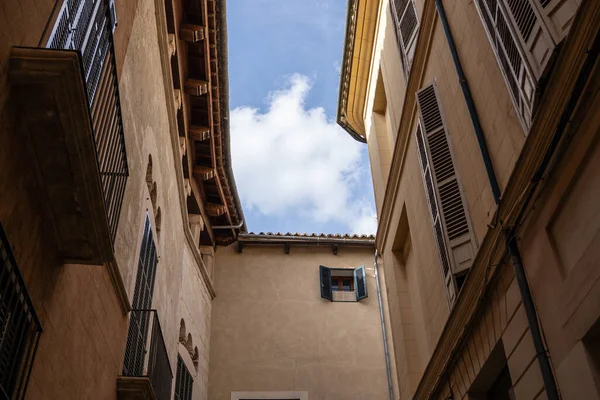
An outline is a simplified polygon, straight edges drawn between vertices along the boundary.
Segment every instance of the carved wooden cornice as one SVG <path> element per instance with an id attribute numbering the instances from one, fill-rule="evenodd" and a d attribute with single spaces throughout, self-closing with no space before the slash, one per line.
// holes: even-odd
<path id="1" fill-rule="evenodd" d="M 192 255 L 201 274 L 204 283 L 211 298 L 216 296 L 213 284 L 201 256 L 200 252 L 191 232 L 190 227 L 187 205 L 187 193 L 189 190 L 184 185 L 184 178 L 182 168 L 175 167 L 176 180 L 179 197 L 179 204 L 183 222 L 182 226 L 189 250 Z M 171 66 L 170 61 L 171 53 L 168 46 L 168 33 L 166 24 L 165 5 L 165 0 L 155 0 L 155 12 L 157 27 L 157 37 L 159 45 L 161 63 L 162 79 L 167 98 L 174 98 L 174 87 L 171 72 Z M 177 121 L 176 108 L 167 106 L 167 114 L 169 125 L 169 135 L 171 139 L 171 149 L 173 152 L 174 160 L 180 160 L 180 146 L 178 125 Z"/>

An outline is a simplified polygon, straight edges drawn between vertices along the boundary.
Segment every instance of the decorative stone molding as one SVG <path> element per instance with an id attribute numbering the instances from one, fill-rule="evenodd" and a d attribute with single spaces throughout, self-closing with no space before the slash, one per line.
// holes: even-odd
<path id="1" fill-rule="evenodd" d="M 190 226 L 191 231 L 196 244 L 200 243 L 199 242 L 201 232 L 203 231 L 205 226 L 204 221 L 204 220 L 200 214 L 189 214 L 189 218 Z"/>
<path id="2" fill-rule="evenodd" d="M 169 54 L 171 57 L 175 56 L 177 47 L 175 34 L 168 34 L 168 46 Z"/>
<path id="3" fill-rule="evenodd" d="M 185 137 L 179 137 L 179 148 L 181 157 L 183 157 L 186 153 L 186 142 Z M 188 197 L 191 193 L 191 185 L 190 187 L 190 193 L 188 193 Z"/>
<path id="4" fill-rule="evenodd" d="M 179 89 L 174 89 L 174 100 L 175 108 L 178 110 L 180 110 L 182 106 L 182 101 L 181 90 Z"/>
<path id="5" fill-rule="evenodd" d="M 189 197 L 192 193 L 192 187 L 189 179 L 184 179 L 184 191 Z"/>

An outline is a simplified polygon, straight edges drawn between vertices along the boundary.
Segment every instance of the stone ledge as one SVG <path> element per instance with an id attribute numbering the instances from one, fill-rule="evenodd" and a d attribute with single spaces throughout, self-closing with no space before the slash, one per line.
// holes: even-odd
<path id="1" fill-rule="evenodd" d="M 79 53 L 73 51 L 34 48 L 13 48 L 11 52 L 10 67 L 11 98 L 16 104 L 20 130 L 29 150 L 25 156 L 30 158 L 30 163 L 37 176 L 39 200 L 51 225 L 57 246 L 66 263 L 101 265 L 113 259 L 112 241 L 106 215 L 90 113 Z"/>
<path id="2" fill-rule="evenodd" d="M 154 400 L 156 399 L 149 377 L 135 377 L 119 376 L 117 379 L 117 400 Z"/>

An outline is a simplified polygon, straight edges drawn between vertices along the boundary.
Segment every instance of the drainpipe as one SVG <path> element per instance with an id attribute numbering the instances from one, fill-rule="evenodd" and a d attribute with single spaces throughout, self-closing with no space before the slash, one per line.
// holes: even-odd
<path id="1" fill-rule="evenodd" d="M 390 360 L 389 355 L 389 351 L 387 343 L 387 337 L 386 333 L 384 313 L 383 309 L 381 292 L 379 276 L 378 271 L 378 264 L 377 259 L 379 255 L 376 248 L 374 258 L 374 267 L 376 283 L 378 300 L 380 316 L 384 349 L 385 358 L 387 375 L 388 385 L 389 399 L 394 400 L 392 380 Z"/>
<path id="2" fill-rule="evenodd" d="M 526 315 L 530 332 L 532 337 L 546 392 L 549 400 L 559 400 L 558 390 L 548 355 L 548 352 L 543 341 L 537 314 L 520 253 L 514 233 L 514 229 L 504 231 L 506 247 L 511 259 Z M 501 193 L 475 106 L 449 26 L 446 14 L 441 0 L 435 0 L 436 6 L 460 81 L 461 86 L 477 138 L 496 205 L 500 203 Z M 560 123 L 556 135 L 561 136 L 565 128 L 560 129 Z M 586 77 L 581 88 L 582 91 L 588 78 Z M 575 98 L 574 107 L 581 92 Z M 547 149 L 553 152 L 556 146 Z M 535 178 L 541 176 L 536 171 Z M 544 159 L 550 158 L 547 153 Z M 534 190 L 531 190 L 529 200 Z M 590 54 L 588 53 L 587 65 Z M 523 206 L 524 210 L 528 201 Z M 591 72 L 591 68 L 587 75 Z M 569 117 L 567 114 L 567 122 Z"/>
<path id="3" fill-rule="evenodd" d="M 245 221 L 243 219 L 239 224 L 235 225 L 214 226 L 210 227 L 214 230 L 229 229 L 238 229 L 242 227 L 244 225 Z"/>

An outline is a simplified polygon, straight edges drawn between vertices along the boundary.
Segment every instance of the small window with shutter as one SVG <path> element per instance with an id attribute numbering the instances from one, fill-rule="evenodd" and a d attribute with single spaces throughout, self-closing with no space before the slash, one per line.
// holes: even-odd
<path id="1" fill-rule="evenodd" d="M 354 269 L 345 269 L 331 268 L 320 265 L 320 271 L 321 297 L 332 302 L 356 302 L 368 297 L 366 275 L 364 265 Z"/>
<path id="2" fill-rule="evenodd" d="M 403 65 L 405 78 L 408 78 L 415 50 L 418 33 L 419 24 L 417 11 L 413 0 L 390 0 L 390 8 L 395 27 L 396 37 L 401 54 L 401 58 Z"/>
<path id="3" fill-rule="evenodd" d="M 416 130 L 416 138 L 422 174 L 433 227 L 434 238 L 438 249 L 443 278 L 446 286 L 449 303 L 453 304 L 457 292 L 456 277 L 462 277 L 469 269 L 476 253 L 477 248 L 453 158 L 450 139 L 443 118 L 435 86 L 432 84 L 420 90 L 417 94 L 417 99 L 420 111 L 420 121 Z"/>

